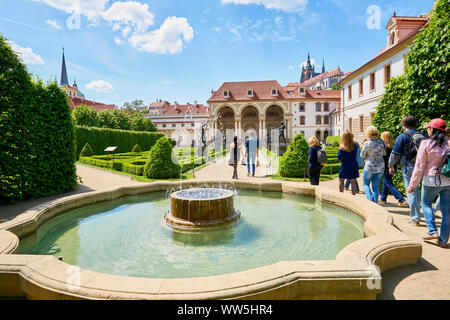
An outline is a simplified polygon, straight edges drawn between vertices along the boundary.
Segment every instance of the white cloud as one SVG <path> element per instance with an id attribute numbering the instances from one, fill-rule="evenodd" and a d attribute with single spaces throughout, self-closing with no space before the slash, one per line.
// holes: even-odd
<path id="1" fill-rule="evenodd" d="M 46 23 L 54 28 L 59 30 L 60 28 L 61 30 L 61 26 L 58 23 L 58 22 L 54 20 L 48 20 L 50 19 L 46 20 Z"/>
<path id="2" fill-rule="evenodd" d="M 114 91 L 114 87 L 109 83 L 103 80 L 99 80 L 97 81 L 93 81 L 89 83 L 86 85 L 86 89 L 91 90 L 98 92 L 110 92 Z"/>
<path id="3" fill-rule="evenodd" d="M 303 10 L 307 6 L 308 0 L 222 0 L 223 5 L 229 3 L 247 5 L 251 4 L 262 5 L 267 9 L 272 9 L 279 10 L 287 12 L 297 12 Z"/>
<path id="4" fill-rule="evenodd" d="M 142 32 L 146 31 L 148 27 L 154 25 L 154 14 L 149 11 L 149 6 L 146 4 L 141 4 L 141 3 L 132 1 L 122 2 L 118 1 L 120 2 L 116 2 L 104 12 L 102 16 L 106 21 L 115 22 L 116 28 L 117 24 L 124 26 L 128 26 L 131 25 L 135 26 L 138 32 Z"/>
<path id="5" fill-rule="evenodd" d="M 106 5 L 109 0 L 79 0 L 75 1 L 71 0 L 33 0 L 38 2 L 42 2 L 54 8 L 65 12 L 70 14 L 75 13 L 79 13 L 85 16 L 90 20 L 96 21 L 104 10 Z"/>
<path id="6" fill-rule="evenodd" d="M 144 34 L 133 34 L 129 39 L 130 44 L 135 47 L 140 51 L 146 51 L 146 52 L 163 54 L 168 53 L 173 54 L 181 52 L 183 50 L 184 44 L 190 42 L 194 36 L 194 32 L 192 28 L 189 24 L 186 18 L 178 17 L 168 17 L 164 22 L 159 29 L 154 30 Z"/>
<path id="7" fill-rule="evenodd" d="M 41 64 L 41 65 L 45 63 L 44 61 L 39 55 L 35 54 L 31 48 L 25 48 L 11 41 L 8 41 L 8 43 L 11 47 L 13 51 L 17 53 L 20 58 L 22 59 L 25 64 Z"/>
<path id="8" fill-rule="evenodd" d="M 115 37 L 114 40 L 115 43 L 119 45 L 123 45 L 123 40 L 117 37 Z"/>

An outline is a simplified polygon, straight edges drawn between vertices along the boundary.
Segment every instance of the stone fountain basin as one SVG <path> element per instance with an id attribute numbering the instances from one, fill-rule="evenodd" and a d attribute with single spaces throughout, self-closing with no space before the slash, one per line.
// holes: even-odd
<path id="1" fill-rule="evenodd" d="M 422 243 L 412 239 L 393 226 L 392 216 L 387 211 L 377 204 L 323 187 L 314 187 L 304 184 L 288 182 L 253 182 L 228 180 L 230 181 L 183 181 L 183 188 L 191 186 L 229 184 L 237 188 L 260 191 L 276 191 L 304 196 L 315 196 L 318 200 L 348 209 L 364 219 L 365 238 L 352 243 L 339 252 L 335 260 L 317 261 L 281 261 L 272 265 L 250 270 L 217 276 L 181 279 L 168 279 L 134 278 L 100 273 L 82 269 L 59 260 L 53 256 L 13 254 L 18 250 L 19 240 L 35 233 L 42 224 L 53 217 L 83 206 L 110 200 L 129 195 L 135 195 L 167 190 L 178 186 L 178 182 L 158 182 L 75 195 L 48 202 L 26 211 L 12 220 L 0 224 L 0 296 L 15 297 L 26 297 L 30 299 L 293 299 L 375 299 L 377 294 L 382 292 L 382 272 L 391 268 L 407 264 L 415 264 L 422 253 Z M 75 271 L 77 282 L 72 281 Z"/>

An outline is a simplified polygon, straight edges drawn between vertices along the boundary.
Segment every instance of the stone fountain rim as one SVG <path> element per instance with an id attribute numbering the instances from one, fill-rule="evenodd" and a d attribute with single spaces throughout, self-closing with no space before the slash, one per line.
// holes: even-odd
<path id="1" fill-rule="evenodd" d="M 232 197 L 234 195 L 233 191 L 221 188 L 208 188 L 196 187 L 198 188 L 193 188 L 185 189 L 173 192 L 170 196 L 171 198 L 175 198 L 181 200 L 194 201 L 192 200 L 204 201 L 215 200 L 219 200 Z M 182 191 L 191 190 L 208 190 L 212 189 L 224 191 L 222 192 L 226 193 L 226 194 L 211 198 L 207 198 L 203 199 L 194 198 L 182 197 L 178 194 L 184 192 Z"/>
<path id="2" fill-rule="evenodd" d="M 19 239 L 33 233 L 46 221 L 58 215 L 80 207 L 121 197 L 167 190 L 179 185 L 179 182 L 157 182 L 128 187 L 118 187 L 103 191 L 97 191 L 65 197 L 31 208 L 12 220 L 0 224 L 0 280 L 0 295 L 12 296 L 25 296 L 31 299 L 250 299 L 290 299 L 299 298 L 310 299 L 314 298 L 331 299 L 373 299 L 382 291 L 381 286 L 368 286 L 382 280 L 380 272 L 401 265 L 415 263 L 422 253 L 422 246 L 420 242 L 413 240 L 394 227 L 391 214 L 380 206 L 325 187 L 313 187 L 303 184 L 287 182 L 210 181 L 184 181 L 185 186 L 206 184 L 229 184 L 239 188 L 260 191 L 275 191 L 306 196 L 315 196 L 318 200 L 331 203 L 350 210 L 363 218 L 366 237 L 350 244 L 340 251 L 335 260 L 319 261 L 282 261 L 268 266 L 230 274 L 200 278 L 168 279 L 135 278 L 99 273 L 72 266 L 52 256 L 14 254 L 19 244 Z M 68 282 L 68 270 L 79 269 L 81 284 L 76 286 Z"/>

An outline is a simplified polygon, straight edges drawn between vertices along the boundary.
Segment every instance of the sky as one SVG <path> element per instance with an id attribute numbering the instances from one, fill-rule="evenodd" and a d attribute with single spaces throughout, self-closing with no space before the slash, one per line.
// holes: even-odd
<path id="1" fill-rule="evenodd" d="M 56 78 L 60 82 L 62 53 L 63 46 L 70 85 L 75 80 L 87 99 L 120 106 L 139 98 L 147 104 L 160 99 L 181 104 L 198 102 L 205 104 L 211 95 L 211 90 L 217 90 L 223 82 L 277 80 L 282 85 L 299 81 L 301 68 L 309 52 L 317 70 L 321 70 L 323 59 L 327 70 L 340 67 L 343 72 L 355 70 L 372 58 L 385 46 L 387 40 L 386 25 L 394 11 L 400 16 L 417 16 L 432 10 L 433 0 L 215 0 L 143 0 L 129 1 L 99 0 L 0 0 L 0 31 L 35 76 L 47 81 Z"/>

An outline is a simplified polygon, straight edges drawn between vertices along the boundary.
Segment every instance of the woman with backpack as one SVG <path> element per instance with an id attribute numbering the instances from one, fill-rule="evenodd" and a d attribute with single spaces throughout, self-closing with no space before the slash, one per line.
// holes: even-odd
<path id="1" fill-rule="evenodd" d="M 364 189 L 367 199 L 378 204 L 378 200 L 380 192 L 379 188 L 381 179 L 385 170 L 384 156 L 386 155 L 386 147 L 384 142 L 379 137 L 379 133 L 376 127 L 371 126 L 366 129 L 366 136 L 368 140 L 363 145 L 361 152 L 361 157 L 366 160 L 363 173 L 363 179 Z M 370 186 L 372 183 L 372 191 Z"/>
<path id="2" fill-rule="evenodd" d="M 416 159 L 415 165 L 407 192 L 411 194 L 418 187 L 423 175 L 422 188 L 422 209 L 428 229 L 428 235 L 423 238 L 425 240 L 438 240 L 438 245 L 443 248 L 447 248 L 450 232 L 450 178 L 440 173 L 443 166 L 448 161 L 447 156 L 450 150 L 446 133 L 446 124 L 444 120 L 440 119 L 434 119 L 426 126 L 429 138 L 421 142 Z M 437 195 L 439 195 L 442 215 L 441 228 L 441 236 L 438 235 L 434 214 L 432 208 L 432 202 Z"/>
<path id="3" fill-rule="evenodd" d="M 343 134 L 340 146 L 337 156 L 341 163 L 339 173 L 339 190 L 341 193 L 344 192 L 344 183 L 345 179 L 349 179 L 352 187 L 352 194 L 356 196 L 357 190 L 357 180 L 356 180 L 359 176 L 359 170 L 357 160 L 357 153 L 359 149 L 353 139 L 353 134 L 347 131 Z"/>
<path id="4" fill-rule="evenodd" d="M 361 153 L 361 149 L 359 144 L 357 143 L 359 142 L 355 142 L 356 148 L 356 154 L 357 152 L 356 160 L 358 164 L 358 170 L 359 172 L 359 168 L 363 168 L 365 164 L 364 159 L 362 159 L 360 155 Z M 349 191 L 350 183 L 350 179 L 346 179 L 344 189 L 347 191 Z M 357 179 L 356 181 L 356 193 L 360 194 L 360 190 L 359 185 Z"/>
<path id="5" fill-rule="evenodd" d="M 230 155 L 229 162 L 228 160 L 229 165 L 233 166 L 233 175 L 232 179 L 234 179 L 238 180 L 238 177 L 237 168 L 240 156 L 240 151 L 238 143 L 238 138 L 236 135 L 234 138 L 234 142 L 230 145 L 230 149 L 229 150 Z"/>
<path id="6" fill-rule="evenodd" d="M 380 200 L 381 203 L 386 203 L 389 192 L 395 197 L 398 202 L 398 207 L 403 207 L 407 205 L 406 201 L 402 194 L 396 188 L 393 183 L 393 175 L 389 173 L 388 161 L 392 152 L 394 143 L 393 142 L 393 138 L 391 132 L 387 131 L 381 134 L 381 138 L 384 142 L 386 146 L 386 155 L 384 156 L 385 166 L 384 176 L 382 186 L 382 190 Z"/>
<path id="7" fill-rule="evenodd" d="M 319 161 L 319 159 L 318 152 L 322 150 L 319 143 L 318 139 L 316 137 L 312 137 L 308 139 L 308 144 L 310 145 L 308 162 L 309 162 L 308 174 L 311 186 L 312 185 L 319 185 L 320 175 L 323 166 Z"/>

